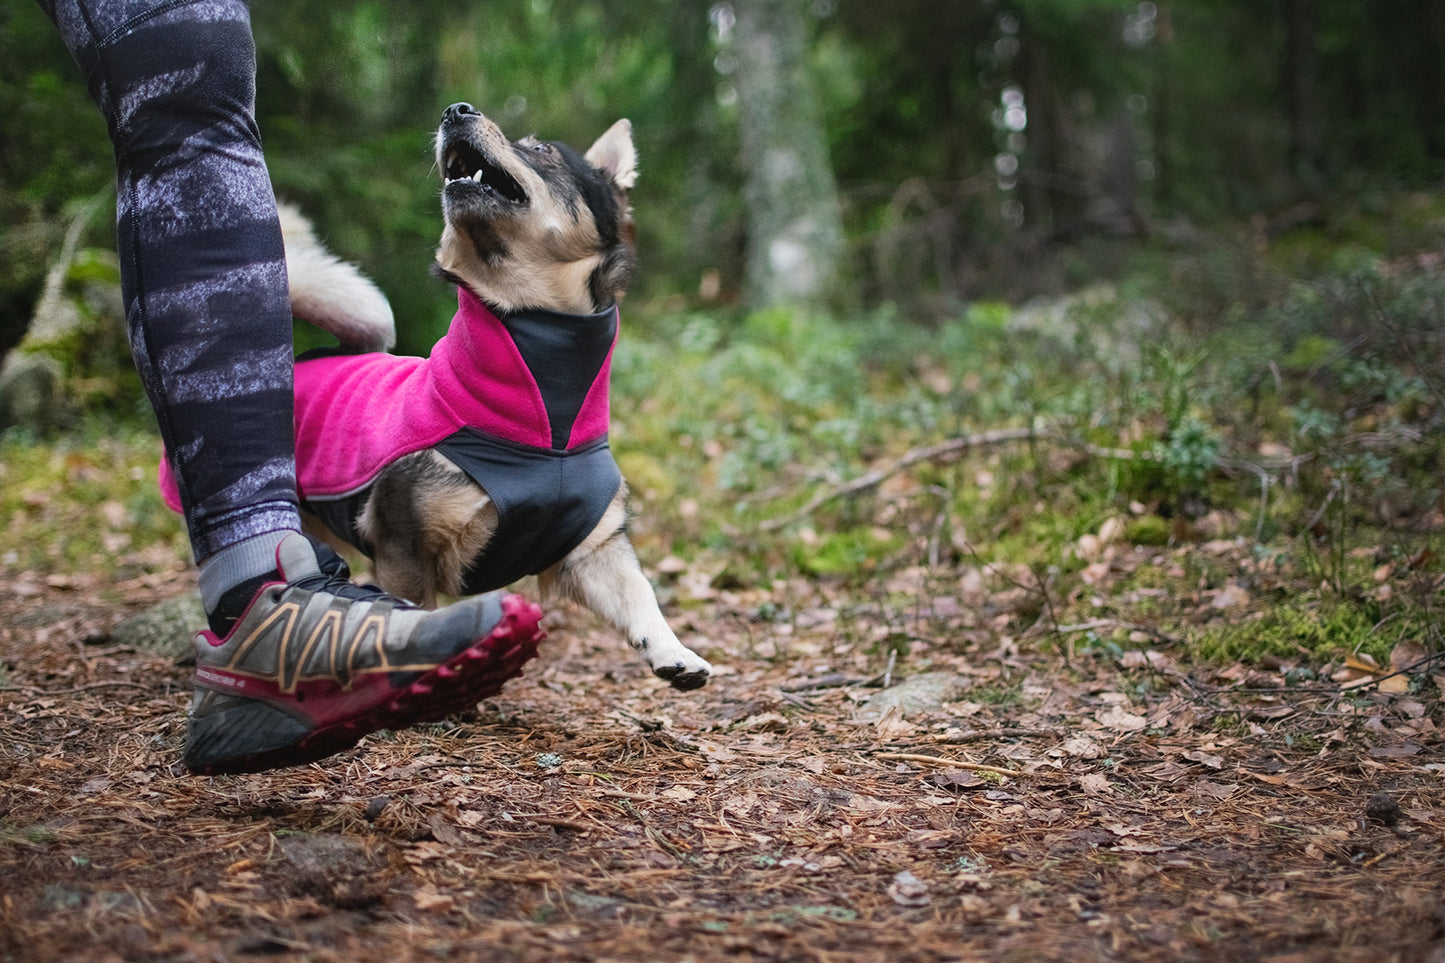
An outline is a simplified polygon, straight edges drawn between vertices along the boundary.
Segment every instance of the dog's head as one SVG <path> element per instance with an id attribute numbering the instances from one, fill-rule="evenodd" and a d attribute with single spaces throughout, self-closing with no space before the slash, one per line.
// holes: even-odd
<path id="1" fill-rule="evenodd" d="M 501 311 L 540 308 L 570 313 L 589 313 L 605 309 L 624 292 L 634 269 L 633 228 L 627 193 L 638 176 L 629 120 L 619 120 L 582 155 L 566 145 L 527 137 L 513 143 L 498 126 L 467 103 L 447 107 L 436 140 L 436 158 L 442 174 L 445 227 L 437 253 L 437 271 L 445 278 L 469 288 L 479 299 Z"/>

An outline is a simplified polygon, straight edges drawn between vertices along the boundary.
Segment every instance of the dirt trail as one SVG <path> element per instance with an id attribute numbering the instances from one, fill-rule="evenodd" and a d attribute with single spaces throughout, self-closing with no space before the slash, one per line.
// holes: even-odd
<path id="1" fill-rule="evenodd" d="M 797 593 L 784 620 L 759 621 L 759 598 L 724 594 L 678 618 L 723 669 L 707 690 L 683 696 L 647 676 L 616 641 L 581 616 L 554 627 L 540 659 L 498 698 L 439 727 L 377 735 L 323 765 L 253 776 L 201 780 L 178 768 L 190 672 L 171 657 L 115 644 L 109 634 L 116 620 L 186 588 L 183 575 L 123 585 L 124 606 L 97 601 L 116 589 L 75 580 L 20 580 L 0 593 L 0 960 L 778 959 L 783 960 L 1445 960 L 1445 772 L 1438 681 L 1401 695 L 1279 690 L 1279 679 L 1177 666 L 1166 651 L 1064 660 L 987 632 L 961 632 L 947 607 L 904 620 Z M 903 631 L 912 644 L 889 678 L 918 701 L 896 709 L 881 705 L 876 640 Z"/>

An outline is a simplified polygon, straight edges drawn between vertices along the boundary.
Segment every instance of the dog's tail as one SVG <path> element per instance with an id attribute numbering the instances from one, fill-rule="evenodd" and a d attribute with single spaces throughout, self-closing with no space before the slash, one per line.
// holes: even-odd
<path id="1" fill-rule="evenodd" d="M 317 237 L 309 221 L 294 207 L 285 203 L 277 203 L 284 241 L 291 306 L 295 316 L 332 334 L 347 348 L 374 351 L 389 350 L 395 343 L 395 328 L 393 312 L 384 294 L 354 265 L 341 260 L 327 250 Z"/>

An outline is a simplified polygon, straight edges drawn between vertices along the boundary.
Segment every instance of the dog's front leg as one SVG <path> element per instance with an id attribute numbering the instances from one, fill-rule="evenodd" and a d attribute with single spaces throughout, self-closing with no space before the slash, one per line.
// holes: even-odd
<path id="1" fill-rule="evenodd" d="M 711 664 L 681 643 L 662 615 L 654 591 L 640 567 L 634 551 L 621 526 L 623 512 L 619 498 L 592 536 L 558 565 L 542 575 L 541 586 L 545 594 L 556 593 L 572 599 L 598 614 L 626 636 L 631 646 L 642 654 L 654 673 L 681 691 L 703 687 L 711 675 Z"/>

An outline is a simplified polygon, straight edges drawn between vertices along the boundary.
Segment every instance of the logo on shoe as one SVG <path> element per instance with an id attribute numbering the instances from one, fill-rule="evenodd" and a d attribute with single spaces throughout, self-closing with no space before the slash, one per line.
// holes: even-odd
<path id="1" fill-rule="evenodd" d="M 387 620 L 384 614 L 372 612 L 363 615 L 349 638 L 345 638 L 345 614 L 337 607 L 323 613 L 303 640 L 301 636 L 303 604 L 293 599 L 280 603 L 244 635 L 225 669 L 262 679 L 275 679 L 282 694 L 294 694 L 299 683 L 317 680 L 331 680 L 347 691 L 356 673 L 371 671 L 393 671 L 414 667 L 389 665 L 383 646 Z M 254 655 L 259 664 L 245 665 L 247 658 Z"/>
<path id="2" fill-rule="evenodd" d="M 213 669 L 203 666 L 198 666 L 196 670 L 196 681 L 215 687 L 224 687 L 239 691 L 245 689 L 247 685 L 246 679 L 219 672 Z"/>

